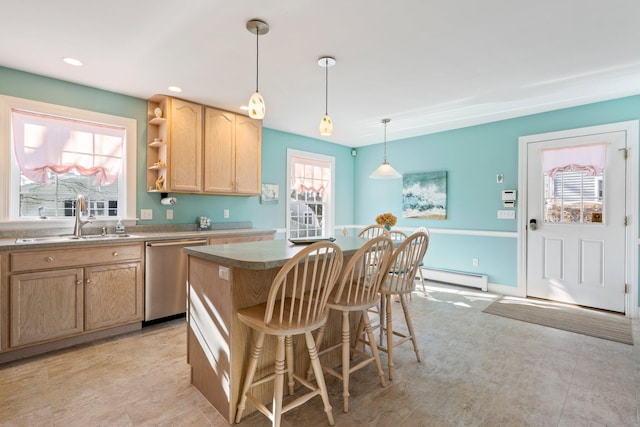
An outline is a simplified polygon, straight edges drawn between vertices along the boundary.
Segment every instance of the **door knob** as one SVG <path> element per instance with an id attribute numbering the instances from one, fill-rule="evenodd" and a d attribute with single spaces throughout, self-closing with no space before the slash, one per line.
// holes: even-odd
<path id="1" fill-rule="evenodd" d="M 532 231 L 536 230 L 537 226 L 537 222 L 536 219 L 530 219 L 529 224 L 529 229 Z"/>

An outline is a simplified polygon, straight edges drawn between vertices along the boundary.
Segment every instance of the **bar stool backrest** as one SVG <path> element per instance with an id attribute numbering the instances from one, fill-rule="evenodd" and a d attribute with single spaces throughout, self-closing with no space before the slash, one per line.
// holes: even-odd
<path id="1" fill-rule="evenodd" d="M 368 241 L 354 254 L 345 267 L 338 283 L 336 291 L 332 294 L 331 301 L 336 304 L 352 306 L 369 306 L 375 303 L 379 296 L 378 292 L 382 281 L 386 276 L 390 259 L 393 252 L 393 243 L 389 237 L 382 235 Z"/>
<path id="2" fill-rule="evenodd" d="M 389 230 L 388 233 L 389 237 L 394 241 L 402 242 L 403 241 L 408 237 L 407 234 L 399 230 Z"/>
<path id="3" fill-rule="evenodd" d="M 388 274 L 385 281 L 381 286 L 381 290 L 399 293 L 407 293 L 413 291 L 415 284 L 415 279 L 419 266 L 423 259 L 428 247 L 429 239 L 428 235 L 423 232 L 416 232 L 406 238 L 394 251 L 389 264 Z"/>
<path id="4" fill-rule="evenodd" d="M 384 234 L 387 230 L 382 225 L 374 224 L 375 225 L 370 225 L 363 228 L 359 231 L 358 236 L 359 237 L 368 238 L 372 238 L 377 237 Z"/>
<path id="5" fill-rule="evenodd" d="M 280 270 L 274 279 L 268 297 L 264 320 L 265 324 L 284 329 L 304 329 L 316 324 L 320 324 L 325 321 L 328 311 L 326 304 L 329 296 L 339 276 L 342 267 L 343 259 L 342 251 L 334 242 L 322 241 L 305 247 L 288 261 Z"/>

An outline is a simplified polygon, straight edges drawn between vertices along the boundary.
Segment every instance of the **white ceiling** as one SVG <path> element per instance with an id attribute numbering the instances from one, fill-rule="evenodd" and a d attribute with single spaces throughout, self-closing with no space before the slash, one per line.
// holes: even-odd
<path id="1" fill-rule="evenodd" d="M 391 117 L 387 132 L 389 141 L 443 130 L 640 93 L 640 1 L 636 0 L 439 0 L 226 0 L 119 0 L 99 1 L 77 0 L 24 0 L 3 2 L 0 18 L 0 65 L 146 99 L 157 93 L 167 93 L 170 85 L 183 87 L 182 98 L 234 111 L 246 102 L 255 89 L 256 38 L 244 28 L 247 20 L 258 17 L 270 25 L 269 33 L 260 37 L 260 91 L 268 107 L 263 126 L 355 147 L 382 142 L 382 118 Z M 337 65 L 329 69 L 329 113 L 335 123 L 332 137 L 319 137 L 318 125 L 325 108 L 325 70 L 317 65 L 319 56 L 335 56 Z M 73 67 L 61 62 L 66 55 L 82 60 L 84 67 Z"/>

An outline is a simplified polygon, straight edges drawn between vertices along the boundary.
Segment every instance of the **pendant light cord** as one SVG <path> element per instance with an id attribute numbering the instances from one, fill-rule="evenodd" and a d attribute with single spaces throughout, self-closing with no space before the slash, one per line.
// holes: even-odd
<path id="1" fill-rule="evenodd" d="M 386 147 L 387 139 L 387 121 L 383 121 L 384 127 L 384 159 L 383 163 L 387 163 L 387 145 Z"/>
<path id="2" fill-rule="evenodd" d="M 328 62 L 328 58 L 325 58 L 325 107 L 325 115 L 328 115 L 328 66 L 329 68 Z"/>
<path id="3" fill-rule="evenodd" d="M 259 66 L 259 27 L 260 26 L 256 25 L 256 92 L 258 92 L 258 86 Z"/>

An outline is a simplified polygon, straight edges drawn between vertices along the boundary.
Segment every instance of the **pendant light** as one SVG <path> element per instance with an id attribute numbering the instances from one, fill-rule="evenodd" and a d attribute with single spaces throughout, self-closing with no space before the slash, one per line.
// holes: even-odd
<path id="1" fill-rule="evenodd" d="M 268 33 L 269 27 L 267 23 L 261 20 L 254 19 L 246 22 L 246 27 L 249 32 L 256 34 L 256 90 L 249 100 L 248 107 L 249 117 L 256 119 L 263 119 L 265 114 L 266 107 L 263 99 L 258 90 L 259 64 L 259 42 L 258 44 L 259 35 L 263 35 Z"/>
<path id="2" fill-rule="evenodd" d="M 325 68 L 325 113 L 320 122 L 319 129 L 321 136 L 332 136 L 333 126 L 332 121 L 328 114 L 328 68 L 333 66 L 336 64 L 336 60 L 331 57 L 321 57 L 318 61 L 318 65 Z"/>
<path id="3" fill-rule="evenodd" d="M 374 179 L 395 179 L 400 178 L 403 176 L 395 170 L 387 161 L 386 148 L 386 133 L 387 125 L 391 119 L 387 118 L 381 120 L 384 126 L 384 156 L 382 164 L 368 177 Z"/>

